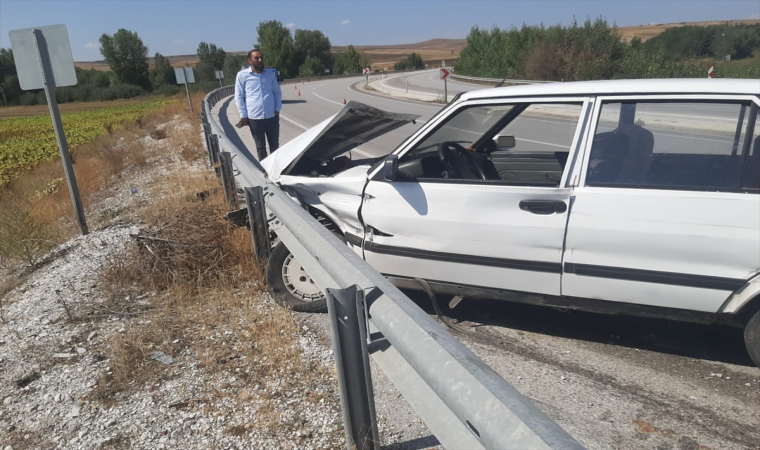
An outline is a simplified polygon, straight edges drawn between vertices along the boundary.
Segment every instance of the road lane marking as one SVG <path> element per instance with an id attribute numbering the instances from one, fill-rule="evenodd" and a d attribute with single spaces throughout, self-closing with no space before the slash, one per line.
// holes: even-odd
<path id="1" fill-rule="evenodd" d="M 315 88 L 313 88 L 312 93 L 314 95 L 321 99 L 326 101 L 332 103 L 336 104 L 342 107 L 343 105 L 342 103 L 333 101 L 321 96 L 320 95 L 316 93 Z"/>

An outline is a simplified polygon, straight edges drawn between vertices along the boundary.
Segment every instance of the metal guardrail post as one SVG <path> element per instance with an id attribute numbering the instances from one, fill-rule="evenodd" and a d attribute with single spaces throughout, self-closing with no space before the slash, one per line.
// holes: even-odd
<path id="1" fill-rule="evenodd" d="M 219 152 L 220 162 L 220 170 L 222 182 L 224 190 L 225 199 L 232 209 L 237 209 L 238 204 L 237 197 L 237 190 L 232 167 L 232 155 L 228 152 Z"/>
<path id="2" fill-rule="evenodd" d="M 219 143 L 219 137 L 215 133 L 211 135 L 210 157 L 210 161 L 213 168 L 217 176 L 219 177 L 221 176 L 220 165 L 219 152 L 220 148 Z"/>
<path id="3" fill-rule="evenodd" d="M 265 262 L 269 256 L 270 252 L 269 229 L 266 214 L 263 192 L 263 189 L 260 185 L 255 187 L 248 187 L 244 189 L 245 199 L 248 212 L 249 228 L 251 233 L 255 258 L 257 262 L 261 264 Z"/>
<path id="4" fill-rule="evenodd" d="M 211 143 L 211 127 L 209 123 L 204 123 L 203 125 L 205 141 L 206 145 L 207 154 L 209 162 L 209 165 L 213 166 L 213 161 Z"/>
<path id="5" fill-rule="evenodd" d="M 379 450 L 379 444 L 373 392 L 366 340 L 367 334 L 364 312 L 364 293 L 357 285 L 342 289 L 326 289 L 326 295 L 331 328 L 332 342 L 336 363 L 341 405 L 348 450 Z"/>

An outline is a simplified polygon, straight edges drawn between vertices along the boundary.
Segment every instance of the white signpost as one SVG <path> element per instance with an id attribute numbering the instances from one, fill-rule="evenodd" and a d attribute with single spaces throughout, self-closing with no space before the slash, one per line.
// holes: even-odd
<path id="1" fill-rule="evenodd" d="M 219 80 L 220 86 L 221 88 L 222 86 L 222 81 L 224 77 L 223 71 L 215 71 L 215 77 Z"/>
<path id="2" fill-rule="evenodd" d="M 714 68 L 712 65 L 708 67 L 708 69 L 707 74 L 708 78 L 714 78 Z"/>
<path id="3" fill-rule="evenodd" d="M 365 75 L 366 81 L 365 79 L 367 85 L 368 83 L 368 77 L 370 70 L 369 68 L 365 68 L 363 70 L 363 74 Z"/>
<path id="4" fill-rule="evenodd" d="M 189 84 L 195 83 L 193 68 L 189 67 L 183 67 L 181 68 L 175 68 L 175 74 L 178 84 L 185 84 L 187 96 L 190 107 L 192 113 L 193 111 L 193 107 L 189 91 L 188 83 Z"/>
<path id="5" fill-rule="evenodd" d="M 449 70 L 445 69 L 446 68 L 443 68 L 439 69 L 439 78 L 443 80 L 444 80 L 444 102 L 446 103 L 448 102 L 447 97 L 447 78 L 450 74 Z"/>
<path id="6" fill-rule="evenodd" d="M 69 86 L 76 85 L 77 81 L 68 34 L 64 24 L 9 31 L 9 35 L 20 86 L 24 90 L 32 90 L 44 88 L 69 189 L 76 214 L 81 235 L 89 234 L 66 138 L 56 99 L 55 90 L 56 86 Z"/>

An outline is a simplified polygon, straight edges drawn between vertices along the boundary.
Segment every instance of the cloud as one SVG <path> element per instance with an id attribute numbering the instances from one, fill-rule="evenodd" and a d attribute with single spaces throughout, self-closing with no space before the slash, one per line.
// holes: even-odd
<path id="1" fill-rule="evenodd" d="M 177 39 L 172 42 L 175 44 L 181 44 L 185 42 L 185 40 L 183 39 Z"/>
<path id="2" fill-rule="evenodd" d="M 94 49 L 98 48 L 98 45 L 94 43 L 89 43 L 85 44 L 84 48 L 89 49 Z"/>
<path id="3" fill-rule="evenodd" d="M 295 25 L 295 23 L 291 22 L 287 24 L 285 24 L 286 29 L 287 28 L 289 28 L 289 29 L 294 27 Z"/>
<path id="4" fill-rule="evenodd" d="M 347 25 L 351 22 L 347 19 L 345 20 L 344 20 L 340 23 L 343 25 Z"/>

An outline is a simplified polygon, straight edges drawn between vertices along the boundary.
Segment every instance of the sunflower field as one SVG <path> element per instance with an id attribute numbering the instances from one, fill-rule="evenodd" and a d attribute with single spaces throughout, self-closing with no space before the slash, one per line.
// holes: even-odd
<path id="1" fill-rule="evenodd" d="M 13 176 L 21 171 L 29 169 L 46 160 L 59 157 L 59 150 L 50 115 L 45 114 L 34 116 L 13 118 L 0 120 L 0 186 L 9 182 Z M 132 122 L 149 113 L 162 109 L 170 100 L 157 101 L 108 107 L 94 110 L 65 113 L 61 115 L 69 148 L 72 152 L 78 145 L 92 140 L 101 135 L 118 129 L 125 124 Z"/>

